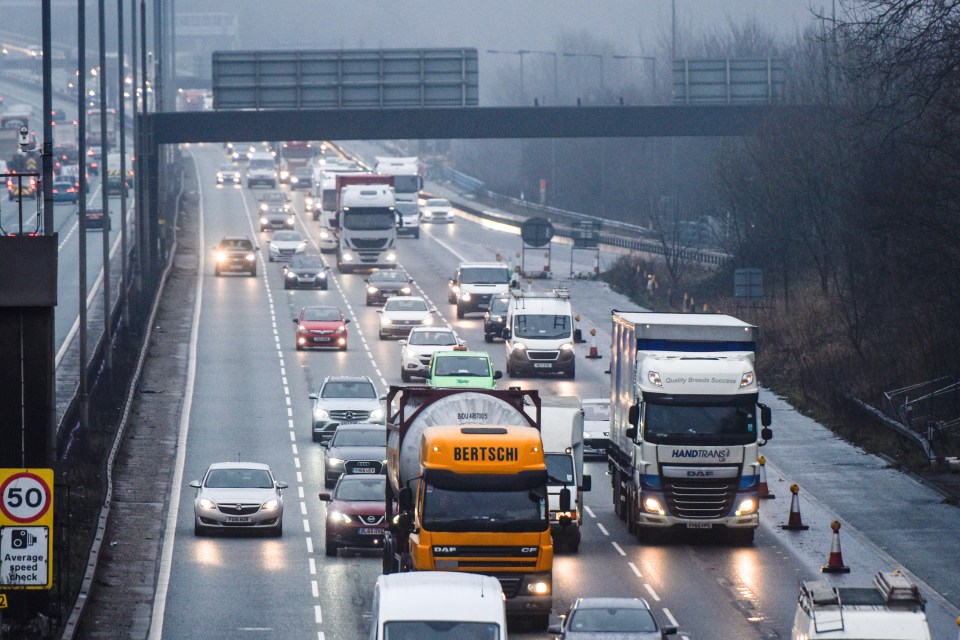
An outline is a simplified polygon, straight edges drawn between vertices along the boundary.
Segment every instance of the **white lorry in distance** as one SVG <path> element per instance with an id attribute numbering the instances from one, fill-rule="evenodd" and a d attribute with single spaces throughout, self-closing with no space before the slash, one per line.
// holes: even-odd
<path id="1" fill-rule="evenodd" d="M 551 528 L 555 549 L 564 549 L 576 552 L 579 546 L 583 521 L 584 493 L 591 490 L 591 477 L 584 474 L 584 413 L 579 398 L 575 396 L 541 396 L 541 436 L 548 476 L 548 498 Z M 566 489 L 570 494 L 570 511 L 560 511 L 560 493 Z M 526 410 L 531 411 L 532 407 L 528 406 Z"/>
<path id="2" fill-rule="evenodd" d="M 507 631 L 503 592 L 499 580 L 492 576 L 444 571 L 421 571 L 383 575 L 377 578 L 373 599 L 373 617 L 369 640 L 388 640 L 392 638 L 416 638 L 420 640 L 445 640 L 455 638 L 466 638 L 486 640 L 507 640 Z"/>
<path id="3" fill-rule="evenodd" d="M 397 224 L 392 187 L 378 184 L 349 184 L 342 187 L 339 197 L 337 266 L 341 273 L 351 272 L 358 268 L 393 268 L 397 265 L 396 242 Z"/>
<path id="4" fill-rule="evenodd" d="M 575 378 L 574 319 L 569 293 L 566 289 L 555 289 L 549 292 L 526 292 L 513 288 L 508 306 L 503 334 L 506 354 L 506 370 L 509 377 L 538 374 L 553 374 L 560 373 L 571 379 Z"/>
<path id="5" fill-rule="evenodd" d="M 670 529 L 720 530 L 739 543 L 751 543 L 759 523 L 759 475 L 758 448 L 772 438 L 769 408 L 757 402 L 759 388 L 754 371 L 757 327 L 726 315 L 612 311 L 611 374 L 611 423 L 608 459 L 612 477 L 614 510 L 630 531 L 645 539 Z"/>
<path id="6" fill-rule="evenodd" d="M 376 156 L 374 171 L 379 174 L 394 176 L 394 184 L 395 196 L 401 218 L 401 225 L 398 229 L 399 234 L 419 238 L 419 195 L 423 185 L 423 180 L 421 176 L 419 157 L 392 157 Z M 412 203 L 418 206 L 399 206 L 399 203 Z"/>
<path id="7" fill-rule="evenodd" d="M 790 640 L 930 640 L 931 636 L 925 613 L 925 602 L 916 585 L 898 571 L 877 573 L 872 587 L 835 587 L 825 580 L 803 581 L 799 596 Z"/>
<path id="8" fill-rule="evenodd" d="M 338 243 L 336 226 L 337 220 L 337 175 L 354 173 L 358 170 L 354 162 L 349 164 L 341 164 L 325 165 L 320 174 L 320 181 L 314 180 L 313 193 L 313 217 L 320 222 L 319 246 L 321 253 L 335 253 Z"/>

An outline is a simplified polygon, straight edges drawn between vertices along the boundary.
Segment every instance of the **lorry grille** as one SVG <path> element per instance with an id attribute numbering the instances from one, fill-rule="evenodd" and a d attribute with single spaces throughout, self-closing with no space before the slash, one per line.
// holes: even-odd
<path id="1" fill-rule="evenodd" d="M 501 575 L 497 577 L 501 585 L 503 593 L 506 598 L 512 598 L 516 596 L 519 590 L 521 582 L 521 577 L 503 576 Z"/>
<path id="2" fill-rule="evenodd" d="M 356 249 L 380 249 L 385 247 L 387 243 L 387 239 L 376 238 L 372 239 L 358 238 L 354 238 L 350 240 Z"/>
<path id="3" fill-rule="evenodd" d="M 712 519 L 724 517 L 730 512 L 737 493 L 738 479 L 731 479 L 726 481 L 715 479 L 704 479 L 706 480 L 662 478 L 668 512 L 677 517 L 692 519 Z"/>

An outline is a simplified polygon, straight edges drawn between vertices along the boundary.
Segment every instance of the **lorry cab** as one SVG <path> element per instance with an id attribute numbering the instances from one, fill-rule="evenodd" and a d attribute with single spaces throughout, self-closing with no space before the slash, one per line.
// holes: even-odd
<path id="1" fill-rule="evenodd" d="M 574 320 L 569 294 L 566 289 L 555 289 L 551 292 L 525 292 L 515 289 L 508 305 L 503 334 L 505 345 L 508 377 L 517 377 L 523 375 L 560 373 L 571 379 L 575 378 L 575 361 L 573 328 Z"/>
<path id="2" fill-rule="evenodd" d="M 499 262 L 461 263 L 448 282 L 448 302 L 456 305 L 457 319 L 463 319 L 466 313 L 477 312 L 485 312 L 492 298 L 504 295 L 509 291 L 514 279 L 513 271 L 506 265 Z"/>
<path id="3" fill-rule="evenodd" d="M 499 582 L 495 577 L 468 573 L 432 571 L 378 576 L 374 590 L 373 603 L 373 616 L 369 640 L 385 640 L 396 637 L 415 637 L 419 640 L 436 640 L 452 638 L 474 638 L 482 640 L 507 640 L 507 631 L 503 592 Z"/>
<path id="4" fill-rule="evenodd" d="M 398 261 L 395 248 L 397 220 L 393 187 L 376 184 L 349 184 L 341 189 L 339 201 L 338 221 L 339 243 L 337 249 L 337 267 L 343 273 L 359 268 L 395 268 Z"/>

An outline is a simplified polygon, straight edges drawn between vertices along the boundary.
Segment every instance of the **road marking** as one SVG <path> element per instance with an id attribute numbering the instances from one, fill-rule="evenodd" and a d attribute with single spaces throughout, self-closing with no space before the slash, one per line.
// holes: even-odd
<path id="1" fill-rule="evenodd" d="M 679 627 L 679 623 L 670 611 L 670 610 L 665 607 L 663 609 L 664 615 L 670 620 L 671 625 Z"/>
<path id="2" fill-rule="evenodd" d="M 307 515 L 307 510 L 306 505 L 304 502 L 300 502 L 300 507 L 301 515 Z"/>
<path id="3" fill-rule="evenodd" d="M 584 509 L 587 514 L 592 518 L 596 518 L 595 514 L 589 506 L 585 506 Z"/>
<path id="4" fill-rule="evenodd" d="M 312 538 L 308 537 L 306 539 L 308 553 L 313 555 L 314 551 L 313 545 L 312 541 Z"/>
<path id="5" fill-rule="evenodd" d="M 299 458 L 294 458 L 294 463 L 296 468 L 298 469 L 301 467 Z"/>
<path id="6" fill-rule="evenodd" d="M 628 565 L 637 577 L 642 579 L 643 576 L 637 567 L 633 562 L 628 562 Z"/>
<path id="7" fill-rule="evenodd" d="M 660 598 L 650 585 L 646 583 L 643 584 L 645 588 L 651 596 L 656 602 L 660 602 L 661 600 Z"/>
<path id="8" fill-rule="evenodd" d="M 605 536 L 609 536 L 609 533 L 602 523 L 597 523 L 597 525 L 600 530 Z"/>
<path id="9" fill-rule="evenodd" d="M 296 436 L 294 431 L 289 432 L 289 433 L 291 441 L 295 441 L 296 440 Z"/>
<path id="10" fill-rule="evenodd" d="M 309 557 L 309 570 L 311 575 L 316 575 L 316 564 L 315 559 L 311 557 L 310 559 Z"/>
<path id="11" fill-rule="evenodd" d="M 624 551 L 616 541 L 612 541 L 611 543 L 612 545 L 618 552 L 621 556 L 626 556 L 626 554 Z"/>
<path id="12" fill-rule="evenodd" d="M 311 591 L 314 598 L 319 598 L 319 590 L 318 583 L 316 580 L 312 580 L 311 583 Z"/>
<path id="13" fill-rule="evenodd" d="M 303 479 L 302 472 L 298 471 L 296 473 L 297 481 L 300 485 L 301 484 L 303 483 Z"/>
<path id="14" fill-rule="evenodd" d="M 298 496 L 301 500 L 304 499 L 304 490 L 303 486 L 298 486 Z"/>
<path id="15" fill-rule="evenodd" d="M 321 606 L 319 605 L 315 605 L 315 621 L 318 625 L 322 623 L 322 619 Z"/>
<path id="16" fill-rule="evenodd" d="M 305 534 L 310 532 L 310 525 L 309 520 L 305 519 L 303 519 L 303 524 Z"/>
<path id="17" fill-rule="evenodd" d="M 298 455 L 298 448 L 296 444 L 295 443 L 291 445 L 293 455 Z M 293 431 L 292 433 L 291 431 L 291 435 L 294 435 Z"/>

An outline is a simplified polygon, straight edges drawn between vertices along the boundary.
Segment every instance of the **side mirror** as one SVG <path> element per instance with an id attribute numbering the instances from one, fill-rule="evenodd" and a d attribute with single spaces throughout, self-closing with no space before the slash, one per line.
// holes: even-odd
<path id="1" fill-rule="evenodd" d="M 378 308 L 377 307 L 376 312 L 381 314 L 383 313 L 383 309 L 382 308 Z"/>
<path id="2" fill-rule="evenodd" d="M 400 490 L 398 500 L 400 512 L 408 512 L 412 510 L 413 506 L 413 499 L 412 490 L 408 487 L 404 487 Z"/>
<path id="3" fill-rule="evenodd" d="M 364 279 L 363 282 L 369 284 L 369 279 Z"/>
<path id="4" fill-rule="evenodd" d="M 332 497 L 330 493 L 326 492 L 322 492 L 318 494 L 320 500 L 326 502 L 327 502 L 331 501 Z"/>
<path id="5" fill-rule="evenodd" d="M 310 393 L 308 396 L 308 398 L 312 400 L 316 400 L 318 398 L 318 394 L 316 393 Z"/>
<path id="6" fill-rule="evenodd" d="M 767 427 L 771 425 L 772 421 L 771 411 L 769 406 L 762 404 L 758 404 L 761 411 L 761 426 Z"/>
<path id="7" fill-rule="evenodd" d="M 634 442 L 637 434 L 637 427 L 630 427 L 625 430 L 625 436 L 630 440 Z"/>
<path id="8" fill-rule="evenodd" d="M 638 426 L 640 413 L 639 409 L 639 405 L 635 404 L 629 408 L 628 413 L 628 423 L 634 426 L 634 427 Z"/>
<path id="9" fill-rule="evenodd" d="M 510 286 L 511 289 L 520 289 L 520 282 L 515 279 L 511 281 Z"/>
<path id="10" fill-rule="evenodd" d="M 559 511 L 570 511 L 571 507 L 571 493 L 568 487 L 564 487 L 560 490 L 559 497 Z"/>
<path id="11" fill-rule="evenodd" d="M 676 635 L 678 631 L 677 626 L 665 626 L 661 628 L 664 635 Z"/>
<path id="12" fill-rule="evenodd" d="M 581 480 L 580 491 L 587 492 L 591 491 L 592 485 L 592 477 L 589 475 L 584 475 Z"/>
<path id="13" fill-rule="evenodd" d="M 430 313 L 432 314 L 436 314 L 438 313 L 438 309 L 434 307 L 430 309 Z"/>
<path id="14" fill-rule="evenodd" d="M 329 448 L 330 440 L 331 439 L 326 439 L 328 440 L 322 440 L 319 445 L 323 448 Z"/>
<path id="15" fill-rule="evenodd" d="M 188 486 L 196 489 L 200 489 L 201 485 L 200 481 L 196 480 L 195 480 L 188 482 Z"/>
<path id="16" fill-rule="evenodd" d="M 278 481 L 276 483 L 276 487 L 279 489 L 287 489 L 289 486 L 288 482 Z"/>
<path id="17" fill-rule="evenodd" d="M 562 624 L 552 624 L 548 626 L 547 632 L 550 634 L 559 634 L 563 632 Z"/>
<path id="18" fill-rule="evenodd" d="M 352 323 L 350 318 L 344 318 L 344 325 Z"/>
<path id="19" fill-rule="evenodd" d="M 504 328 L 501 333 L 501 337 L 505 340 L 510 340 L 512 336 L 512 331 L 508 328 Z"/>
<path id="20" fill-rule="evenodd" d="M 381 395 L 379 398 L 380 403 L 383 404 L 387 401 L 387 395 Z"/>
<path id="21" fill-rule="evenodd" d="M 761 431 L 761 439 L 765 441 L 771 440 L 773 436 L 772 430 L 768 427 L 764 427 Z"/>
<path id="22" fill-rule="evenodd" d="M 297 324 L 299 323 L 299 319 L 298 318 L 294 318 L 292 319 L 293 323 Z"/>
<path id="23" fill-rule="evenodd" d="M 502 379 L 503 375 L 502 371 L 498 370 L 495 370 L 493 375 L 493 379 L 496 380 Z"/>

